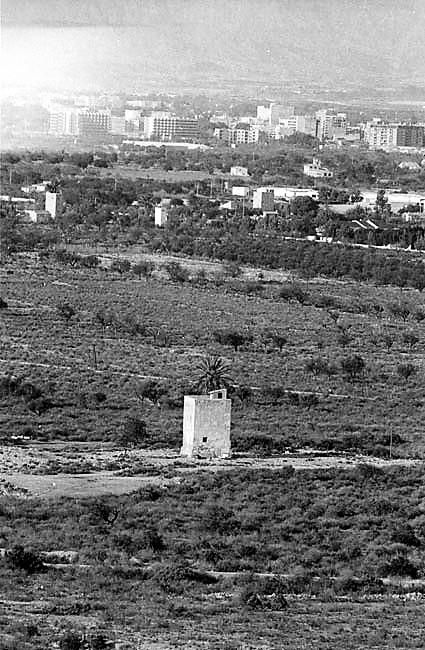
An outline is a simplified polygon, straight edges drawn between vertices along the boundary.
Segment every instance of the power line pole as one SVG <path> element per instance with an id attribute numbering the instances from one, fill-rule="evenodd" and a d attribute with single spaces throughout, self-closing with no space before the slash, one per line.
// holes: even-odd
<path id="1" fill-rule="evenodd" d="M 93 358 L 94 366 L 96 370 L 98 369 L 97 358 L 96 345 L 94 342 L 92 347 L 93 351 Z"/>

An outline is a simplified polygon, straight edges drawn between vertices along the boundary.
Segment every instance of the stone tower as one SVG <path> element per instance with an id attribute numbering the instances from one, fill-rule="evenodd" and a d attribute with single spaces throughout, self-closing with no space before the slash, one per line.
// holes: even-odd
<path id="1" fill-rule="evenodd" d="M 189 457 L 220 458 L 230 457 L 231 453 L 230 435 L 231 415 L 231 400 L 227 398 L 227 393 L 225 389 L 212 391 L 207 395 L 184 396 L 183 434 L 183 444 L 180 455 Z"/>

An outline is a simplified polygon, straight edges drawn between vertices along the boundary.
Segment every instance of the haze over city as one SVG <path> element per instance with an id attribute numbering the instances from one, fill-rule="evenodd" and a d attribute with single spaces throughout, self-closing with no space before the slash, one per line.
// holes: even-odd
<path id="1" fill-rule="evenodd" d="M 151 88 L 160 91 L 174 91 L 188 87 L 192 89 L 219 89 L 240 83 L 264 84 L 313 83 L 333 87 L 351 87 L 358 85 L 392 87 L 402 84 L 425 85 L 425 43 L 423 36 L 425 5 L 422 0 L 408 0 L 402 3 L 395 0 L 261 0 L 215 0 L 130 0 L 118 3 L 113 0 L 74 1 L 58 0 L 3 0 L 2 7 L 2 84 L 5 93 L 21 89 L 78 91 L 82 90 L 139 91 Z"/>

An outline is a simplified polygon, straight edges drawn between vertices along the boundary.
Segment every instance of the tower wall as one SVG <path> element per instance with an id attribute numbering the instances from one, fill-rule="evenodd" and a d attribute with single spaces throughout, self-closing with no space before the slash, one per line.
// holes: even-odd
<path id="1" fill-rule="evenodd" d="M 229 457 L 231 453 L 230 433 L 231 417 L 231 400 L 227 399 L 225 391 L 217 391 L 208 396 L 185 396 L 184 401 L 183 432 L 183 445 L 181 449 L 181 455 L 190 457 L 194 456 L 203 457 Z M 224 397 L 215 397 L 221 393 Z"/>

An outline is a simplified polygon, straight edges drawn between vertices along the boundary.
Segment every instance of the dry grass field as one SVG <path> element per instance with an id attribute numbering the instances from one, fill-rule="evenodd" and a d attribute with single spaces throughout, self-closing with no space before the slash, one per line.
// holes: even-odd
<path id="1" fill-rule="evenodd" d="M 173 383 L 189 381 L 200 358 L 207 353 L 218 353 L 230 364 L 233 381 L 262 390 L 264 394 L 242 407 L 235 403 L 232 431 L 236 440 L 256 434 L 272 437 L 291 448 L 320 445 L 321 441 L 346 435 L 380 437 L 398 436 L 393 455 L 424 457 L 424 394 L 425 324 L 383 315 L 347 312 L 338 316 L 349 336 L 343 340 L 327 309 L 272 298 L 253 295 L 239 295 L 224 287 L 179 285 L 158 278 L 147 281 L 121 277 L 105 270 L 83 271 L 29 263 L 14 268 L 12 274 L 3 272 L 2 293 L 9 306 L 1 311 L 2 328 L 0 358 L 2 370 L 41 386 L 50 396 L 53 406 L 39 415 L 29 410 L 24 400 L 4 396 L 0 404 L 0 433 L 7 436 L 12 424 L 14 432 L 51 440 L 113 440 L 125 417 L 135 413 L 147 420 L 151 446 L 178 449 L 181 435 L 181 409 L 160 407 L 136 399 L 136 383 L 147 377 L 168 379 Z M 371 301 L 384 306 L 403 299 L 419 308 L 425 302 L 418 292 L 350 283 L 324 281 L 307 284 L 309 291 L 347 300 L 351 303 Z M 305 368 L 309 359 L 319 356 L 337 365 L 341 358 L 358 354 L 364 358 L 366 365 L 365 380 L 349 382 L 341 371 L 329 376 L 316 375 Z M 129 315 L 158 334 L 156 341 L 151 335 L 141 336 L 99 326 L 95 314 L 104 308 L 123 318 Z M 311 391 L 319 396 L 318 404 L 304 409 L 286 401 L 267 401 L 267 390 L 278 385 L 289 391 Z M 252 335 L 252 340 L 235 352 L 231 347 L 220 345 L 214 339 L 214 331 L 228 328 Z M 265 345 L 261 337 L 269 329 L 281 332 L 287 339 L 281 350 Z M 57 307 L 64 303 L 71 304 L 76 314 L 67 321 Z M 415 370 L 407 380 L 396 372 L 400 364 L 411 364 Z M 412 331 L 419 341 L 410 347 L 402 338 Z M 384 334 L 394 339 L 389 350 L 383 341 Z M 102 402 L 92 398 L 102 392 Z"/>
<path id="2" fill-rule="evenodd" d="M 147 179 L 164 181 L 170 183 L 175 183 L 194 182 L 202 180 L 207 180 L 221 178 L 228 178 L 229 174 L 211 174 L 207 171 L 179 170 L 172 170 L 168 171 L 160 168 L 150 167 L 152 168 L 144 168 L 137 165 L 130 165 L 115 164 L 112 168 L 98 169 L 97 174 L 102 177 L 110 177 L 134 180 L 137 179 Z"/>
<path id="3" fill-rule="evenodd" d="M 163 269 L 147 280 L 105 269 L 85 270 L 27 259 L 1 267 L 1 338 L 0 358 L 3 387 L 0 402 L 0 547 L 7 548 L 20 543 L 41 553 L 74 552 L 79 561 L 30 573 L 1 561 L 0 647 L 9 650 L 45 650 L 70 630 L 87 633 L 95 629 L 122 648 L 235 650 L 417 648 L 423 647 L 423 463 L 425 452 L 425 409 L 424 386 L 425 336 L 423 321 L 392 316 L 388 306 L 403 301 L 423 310 L 425 300 L 419 292 L 323 279 L 297 283 L 312 298 L 325 295 L 348 306 L 335 317 L 332 309 L 277 297 L 278 290 L 291 276 L 263 277 L 261 293 L 243 293 L 235 281 L 214 282 L 222 272 L 220 266 L 188 262 L 189 275 L 195 276 L 203 265 L 210 282 L 171 282 Z M 182 433 L 182 411 L 178 389 L 192 379 L 198 361 L 208 353 L 218 354 L 227 361 L 235 385 L 253 387 L 251 400 L 234 398 L 232 418 L 233 459 L 222 463 L 186 461 L 178 456 Z M 247 589 L 262 590 L 254 571 L 300 576 L 302 588 L 285 582 L 285 606 L 265 597 L 266 607 L 251 606 L 244 598 Z M 148 430 L 140 450 L 124 450 L 117 439 L 128 418 L 143 418 Z M 148 377 L 163 381 L 178 397 L 156 403 L 139 397 L 140 382 Z M 237 351 L 216 341 L 215 331 L 233 329 L 250 336 Z M 341 359 L 360 354 L 367 366 L 361 376 L 352 379 L 342 372 Z M 141 326 L 136 333 L 121 325 L 101 324 L 97 315 L 104 310 L 114 314 L 116 324 L 136 319 Z M 311 372 L 308 361 L 319 356 L 337 368 L 329 375 Z M 391 587 L 379 592 L 374 581 L 376 572 L 391 579 Z M 280 349 L 266 338 L 271 329 L 286 338 Z M 21 392 L 11 391 L 5 377 L 19 377 Z M 217 582 L 203 582 L 202 571 L 217 571 Z M 196 579 L 185 574 L 184 561 L 201 572 Z M 397 371 L 401 363 L 415 369 L 406 379 Z M 380 313 L 357 308 L 366 303 L 382 305 Z M 245 283 L 258 276 L 256 269 L 245 270 Z M 304 403 L 293 395 L 313 395 L 318 399 Z M 412 346 L 406 342 L 406 331 L 416 335 Z M 11 435 L 25 438 L 11 445 Z M 352 579 L 365 579 L 360 589 Z M 398 586 L 396 572 L 405 572 Z"/>

